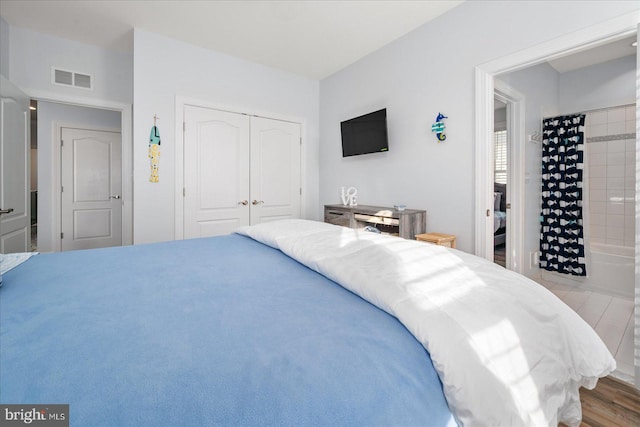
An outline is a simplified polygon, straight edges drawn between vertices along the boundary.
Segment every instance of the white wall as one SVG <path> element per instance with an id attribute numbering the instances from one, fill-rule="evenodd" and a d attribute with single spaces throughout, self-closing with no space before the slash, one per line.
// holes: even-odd
<path id="1" fill-rule="evenodd" d="M 544 63 L 536 66 L 498 77 L 502 81 L 525 96 L 525 136 L 542 130 L 542 119 L 559 113 L 559 73 L 548 64 Z M 524 152 L 525 157 L 524 184 L 525 195 L 524 202 L 524 257 L 523 274 L 532 277 L 538 277 L 540 269 L 537 265 L 532 267 L 528 261 L 531 252 L 539 251 L 540 222 L 539 224 L 541 189 L 541 143 L 526 140 Z"/>
<path id="2" fill-rule="evenodd" d="M 559 79 L 559 92 L 560 112 L 565 114 L 621 105 L 636 103 L 636 56 L 632 55 L 573 71 L 560 74 Z"/>
<path id="3" fill-rule="evenodd" d="M 494 131 L 505 130 L 506 126 L 507 114 L 507 107 L 503 107 L 498 109 L 494 110 Z"/>
<path id="4" fill-rule="evenodd" d="M 0 16 L 0 74 L 9 80 L 10 68 L 10 27 L 8 23 Z"/>
<path id="5" fill-rule="evenodd" d="M 82 128 L 121 129 L 121 112 L 73 106 L 41 101 L 38 105 L 38 205 L 38 251 L 43 252 L 53 251 L 54 245 L 54 234 L 53 195 L 58 189 L 53 188 L 55 174 L 60 172 L 54 170 L 54 145 L 58 139 L 54 132 L 56 123 L 72 124 Z"/>
<path id="6" fill-rule="evenodd" d="M 141 30 L 134 30 L 134 41 L 134 243 L 139 243 L 172 240 L 175 235 L 175 130 L 176 123 L 175 96 L 183 96 L 195 98 L 238 111 L 285 116 L 302 120 L 306 132 L 303 136 L 303 210 L 309 218 L 319 218 L 318 195 L 318 125 L 319 85 L 317 81 L 301 77 Z M 149 133 L 155 113 L 160 117 L 158 124 L 162 141 L 159 183 L 149 183 L 149 161 L 147 157 L 147 148 Z"/>
<path id="7" fill-rule="evenodd" d="M 388 205 L 402 202 L 413 208 L 427 209 L 427 230 L 457 234 L 459 249 L 473 251 L 474 221 L 474 66 L 640 8 L 637 2 L 596 1 L 588 2 L 556 1 L 551 9 L 546 1 L 490 2 L 469 1 L 322 81 L 320 88 L 320 204 L 337 203 L 340 186 L 357 186 L 360 203 Z M 381 107 L 387 107 L 390 152 L 343 159 L 340 150 L 340 121 Z M 447 142 L 438 144 L 430 129 L 439 111 L 446 114 Z"/>
<path id="8" fill-rule="evenodd" d="M 13 83 L 28 94 L 38 93 L 113 101 L 128 103 L 132 103 L 132 53 L 119 52 L 35 32 L 24 28 L 11 26 L 10 31 L 10 76 Z M 62 86 L 51 83 L 51 67 L 89 74 L 93 76 L 93 90 Z"/>

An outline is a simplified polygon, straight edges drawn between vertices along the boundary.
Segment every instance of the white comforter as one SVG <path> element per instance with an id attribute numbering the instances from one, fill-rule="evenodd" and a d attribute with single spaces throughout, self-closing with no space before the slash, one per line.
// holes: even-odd
<path id="1" fill-rule="evenodd" d="M 557 425 L 559 421 L 578 426 L 581 415 L 578 387 L 593 388 L 598 378 L 615 370 L 615 361 L 595 332 L 572 310 L 539 284 L 478 257 L 443 247 L 304 220 L 285 220 L 248 227 L 239 232 L 278 249 L 312 269 L 326 276 L 399 319 L 429 352 L 442 381 L 445 395 L 451 410 L 461 425 L 506 426 Z"/>

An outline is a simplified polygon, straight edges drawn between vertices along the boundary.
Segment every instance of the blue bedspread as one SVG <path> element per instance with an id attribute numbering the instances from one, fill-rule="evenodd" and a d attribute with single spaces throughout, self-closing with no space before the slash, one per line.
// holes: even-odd
<path id="1" fill-rule="evenodd" d="M 38 255 L 4 275 L 0 295 L 0 403 L 69 403 L 72 426 L 355 425 L 416 425 L 443 426 L 455 424 L 444 398 L 441 384 L 426 350 L 396 319 L 274 249 L 239 235 L 63 253 Z"/>

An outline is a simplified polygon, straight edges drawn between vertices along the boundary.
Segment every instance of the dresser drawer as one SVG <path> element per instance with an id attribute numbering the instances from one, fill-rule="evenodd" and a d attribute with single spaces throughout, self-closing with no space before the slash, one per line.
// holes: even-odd
<path id="1" fill-rule="evenodd" d="M 326 210 L 325 215 L 324 222 L 343 226 L 350 227 L 352 213 L 348 212 L 343 212 L 335 210 Z"/>
<path id="2" fill-rule="evenodd" d="M 376 215 L 356 214 L 354 216 L 356 221 L 373 224 L 378 224 L 395 226 L 399 226 L 399 219 Z"/>

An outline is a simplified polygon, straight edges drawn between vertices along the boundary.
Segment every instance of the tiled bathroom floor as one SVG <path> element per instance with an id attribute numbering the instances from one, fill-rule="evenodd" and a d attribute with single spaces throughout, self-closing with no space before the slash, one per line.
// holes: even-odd
<path id="1" fill-rule="evenodd" d="M 617 365 L 617 370 L 612 375 L 627 382 L 633 382 L 634 372 L 634 302 L 632 298 L 615 297 L 591 291 L 577 290 L 569 286 L 554 283 L 538 279 L 537 281 L 548 289 L 579 314 L 588 324 L 592 326 L 615 358 Z"/>

